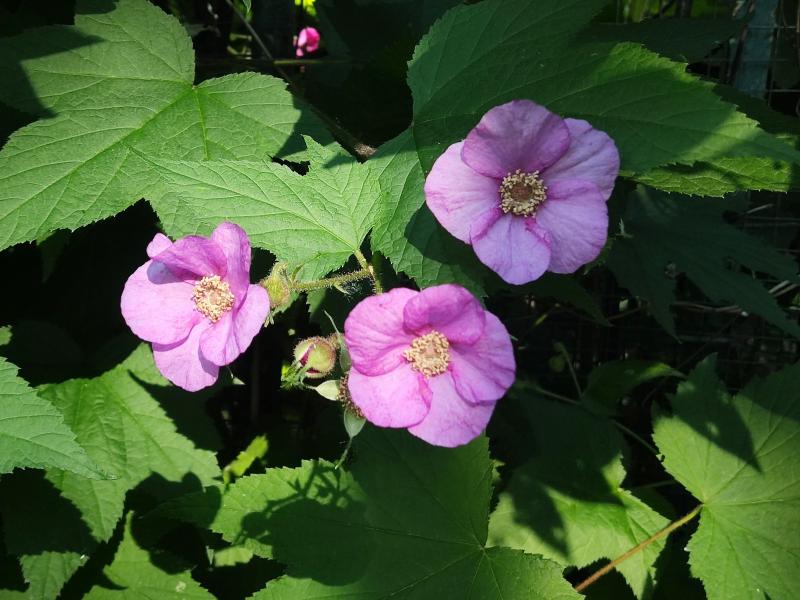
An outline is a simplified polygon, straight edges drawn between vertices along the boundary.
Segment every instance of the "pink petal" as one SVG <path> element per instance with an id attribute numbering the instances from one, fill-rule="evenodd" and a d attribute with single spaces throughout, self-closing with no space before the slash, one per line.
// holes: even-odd
<path id="1" fill-rule="evenodd" d="M 229 364 L 248 348 L 254 338 L 264 325 L 269 311 L 269 300 L 267 292 L 263 287 L 254 284 L 249 286 L 245 299 L 238 309 L 234 309 L 224 314 L 217 322 L 210 325 L 203 334 L 200 341 L 200 349 L 204 357 L 215 365 L 221 366 Z"/>
<path id="2" fill-rule="evenodd" d="M 405 364 L 393 370 L 378 376 L 371 376 L 363 374 L 356 369 L 351 369 L 348 379 L 348 388 L 353 402 L 361 411 L 367 420 L 381 427 L 404 428 L 418 423 L 428 414 L 430 397 L 430 392 L 423 377 L 411 369 L 409 365 Z"/>
<path id="3" fill-rule="evenodd" d="M 403 312 L 404 327 L 416 335 L 423 335 L 434 329 L 444 335 L 451 342 L 473 343 L 480 338 L 484 331 L 485 311 L 476 298 L 463 287 L 451 284 L 445 284 L 424 289 L 406 303 Z"/>
<path id="4" fill-rule="evenodd" d="M 404 288 L 396 288 L 391 291 L 364 299 L 352 310 L 345 321 L 344 334 L 353 366 L 366 375 L 381 375 L 408 363 L 403 355 L 403 351 L 408 348 L 414 338 L 413 334 L 403 328 L 403 309 L 406 303 L 420 292 Z"/>
<path id="5" fill-rule="evenodd" d="M 313 27 L 305 27 L 301 32 L 301 37 L 304 33 L 306 40 L 302 43 L 305 45 L 308 52 L 315 52 L 318 48 L 321 37 L 319 32 Z"/>
<path id="6" fill-rule="evenodd" d="M 619 171 L 620 157 L 614 141 L 605 133 L 594 128 L 585 120 L 566 119 L 565 122 L 570 131 L 571 141 L 569 149 L 560 159 L 542 174 L 545 184 L 549 186 L 555 183 L 570 180 L 579 180 L 592 183 L 602 192 L 604 200 L 608 200 L 613 190 L 615 181 Z"/>
<path id="7" fill-rule="evenodd" d="M 219 367 L 206 360 L 202 355 L 199 347 L 200 339 L 207 327 L 207 322 L 202 322 L 194 327 L 188 337 L 183 341 L 168 345 L 153 344 L 153 354 L 156 365 L 161 373 L 174 384 L 188 391 L 196 391 L 211 385 L 217 380 Z"/>
<path id="8" fill-rule="evenodd" d="M 505 214 L 483 234 L 473 240 L 473 247 L 479 259 L 508 283 L 523 284 L 537 279 L 547 270 L 550 260 L 550 246 L 546 232 L 539 228 L 533 218 L 526 218 Z"/>
<path id="9" fill-rule="evenodd" d="M 172 246 L 172 241 L 168 237 L 161 233 L 157 233 L 149 244 L 146 249 L 148 257 L 152 258 L 154 257 L 168 248 Z"/>
<path id="10" fill-rule="evenodd" d="M 217 275 L 224 277 L 227 271 L 226 257 L 222 250 L 217 243 L 210 239 L 199 236 L 188 236 L 178 240 L 157 255 L 151 258 L 164 264 L 179 278 L 197 280 L 204 276 Z"/>
<path id="11" fill-rule="evenodd" d="M 482 175 L 469 167 L 460 159 L 464 142 L 459 142 L 450 146 L 435 162 L 426 180 L 424 189 L 428 206 L 441 225 L 455 237 L 466 243 L 470 243 L 470 234 L 477 235 L 496 220 L 500 213 L 499 180 Z"/>
<path id="12" fill-rule="evenodd" d="M 599 255 L 607 239 L 608 221 L 607 209 L 604 196 L 593 184 L 580 181 L 563 181 L 553 184 L 548 190 L 548 198 L 537 211 L 536 218 L 537 222 L 549 235 L 551 242 L 551 257 L 549 270 L 556 273 L 572 273 L 583 265 L 592 261 Z"/>
<path id="13" fill-rule="evenodd" d="M 484 334 L 473 344 L 454 344 L 451 348 L 451 372 L 458 394 L 469 403 L 480 403 L 493 402 L 502 397 L 515 380 L 515 361 L 511 339 L 505 327 L 495 315 L 486 312 Z"/>
<path id="14" fill-rule="evenodd" d="M 460 446 L 469 442 L 481 434 L 488 423 L 494 410 L 494 403 L 482 404 L 470 404 L 459 396 L 450 374 L 446 373 L 428 380 L 432 395 L 430 410 L 427 415 L 420 423 L 408 428 L 410 433 L 434 445 L 448 447 Z"/>
<path id="15" fill-rule="evenodd" d="M 236 300 L 237 305 L 243 301 L 247 292 L 250 282 L 251 247 L 246 232 L 238 225 L 228 222 L 223 222 L 212 233 L 211 238 L 221 249 L 225 257 L 227 273 L 225 279 L 230 286 Z"/>
<path id="16" fill-rule="evenodd" d="M 515 100 L 490 109 L 466 138 L 462 152 L 463 161 L 479 173 L 500 179 L 518 169 L 524 172 L 541 171 L 553 164 L 566 152 L 570 144 L 570 133 L 562 118 L 530 100 Z"/>
<path id="17" fill-rule="evenodd" d="M 150 260 L 136 270 L 126 282 L 121 299 L 121 312 L 126 322 L 136 336 L 147 341 L 165 344 L 171 344 L 185 339 L 202 317 L 196 310 L 192 297 L 193 285 L 175 276 L 163 264 Z"/>

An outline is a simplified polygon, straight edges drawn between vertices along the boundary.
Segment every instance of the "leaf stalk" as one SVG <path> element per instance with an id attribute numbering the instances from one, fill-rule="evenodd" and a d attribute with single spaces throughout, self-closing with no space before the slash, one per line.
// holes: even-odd
<path id="1" fill-rule="evenodd" d="M 704 505 L 700 504 L 687 514 L 671 523 L 661 530 L 651 536 L 612 561 L 595 572 L 574 587 L 576 591 L 580 592 L 622 563 L 654 542 L 667 536 L 674 530 L 679 528 L 689 522 L 700 513 L 703 506 Z"/>

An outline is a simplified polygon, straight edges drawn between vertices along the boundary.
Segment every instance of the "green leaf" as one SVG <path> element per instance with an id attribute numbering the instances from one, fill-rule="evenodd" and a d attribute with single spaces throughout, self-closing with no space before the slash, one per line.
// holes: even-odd
<path id="1" fill-rule="evenodd" d="M 252 244 L 271 251 L 281 260 L 295 266 L 303 266 L 306 277 L 317 277 L 341 266 L 361 245 L 373 223 L 379 195 L 378 185 L 369 168 L 344 153 L 322 146 L 306 137 L 309 172 L 304 176 L 280 164 L 221 161 L 153 161 L 163 179 L 158 191 L 151 199 L 166 229 L 176 237 L 193 233 L 207 233 L 222 220 L 237 222 L 247 230 Z"/>
<path id="2" fill-rule="evenodd" d="M 605 23 L 593 25 L 587 33 L 587 37 L 593 41 L 614 42 L 634 42 L 639 43 L 651 50 L 678 62 L 693 63 L 701 60 L 717 47 L 725 43 L 731 38 L 740 34 L 748 22 L 744 19 L 656 18 L 637 23 L 619 24 Z"/>
<path id="3" fill-rule="evenodd" d="M 320 140 L 330 139 L 317 119 L 305 116 L 280 79 L 246 72 L 192 85 L 194 74 L 192 44 L 181 24 L 144 0 L 81 0 L 74 26 L 51 27 L 0 40 L 0 64 L 8 65 L 2 74 L 13 83 L 0 87 L 0 100 L 23 109 L 49 116 L 14 133 L 0 154 L 0 249 L 24 241 L 33 240 L 55 229 L 73 229 L 117 213 L 142 197 L 155 177 L 143 155 L 187 159 L 242 159 L 261 160 L 275 154 L 294 155 L 300 141 L 295 129 L 317 134 Z"/>
<path id="4" fill-rule="evenodd" d="M 664 457 L 664 467 L 702 503 L 700 523 L 688 546 L 692 574 L 702 580 L 710 600 L 729 600 L 794 598 L 800 582 L 800 537 L 794 534 L 800 530 L 800 473 L 796 467 L 800 446 L 800 364 L 795 364 L 764 379 L 754 379 L 737 395 L 730 397 L 715 373 L 715 358 L 711 357 L 700 363 L 671 399 L 672 415 L 659 415 L 655 423 L 654 439 Z"/>
<path id="5" fill-rule="evenodd" d="M 682 373 L 663 363 L 656 361 L 637 359 L 622 359 L 603 363 L 592 370 L 588 378 L 588 383 L 583 395 L 583 400 L 591 402 L 593 407 L 598 406 L 612 413 L 617 412 L 617 403 L 640 385 L 654 379 L 665 377 L 683 377 Z"/>
<path id="6" fill-rule="evenodd" d="M 515 98 L 529 98 L 562 115 L 585 119 L 614 138 L 621 154 L 623 170 L 638 172 L 673 163 L 685 164 L 731 156 L 759 156 L 790 161 L 800 161 L 800 153 L 758 128 L 757 123 L 737 111 L 734 105 L 723 102 L 713 92 L 713 86 L 685 72 L 685 65 L 675 63 L 634 44 L 581 43 L 573 37 L 605 2 L 550 0 L 533 3 L 523 0 L 488 0 L 478 4 L 458 7 L 448 12 L 421 41 L 409 66 L 408 80 L 414 96 L 414 134 L 423 167 L 427 170 L 448 145 L 461 139 L 489 108 Z"/>
<path id="7" fill-rule="evenodd" d="M 184 599 L 213 600 L 214 596 L 192 579 L 189 567 L 176 558 L 162 551 L 157 553 L 157 565 L 148 550 L 140 546 L 136 539 L 131 526 L 133 517 L 130 512 L 125 525 L 124 535 L 112 563 L 104 569 L 103 573 L 108 581 L 105 585 L 96 585 L 85 596 L 85 600 L 175 600 Z"/>
<path id="8" fill-rule="evenodd" d="M 656 169 L 636 175 L 637 181 L 662 190 L 700 196 L 720 196 L 736 190 L 750 189 L 787 192 L 800 189 L 800 170 L 792 162 L 756 157 L 721 158 L 707 162 L 699 162 L 692 166 L 676 165 Z M 763 100 L 749 96 L 727 85 L 716 85 L 713 90 L 726 101 L 736 104 L 747 116 L 758 121 L 763 128 L 796 149 L 800 149 L 800 126 L 796 118 L 772 110 Z"/>
<path id="9" fill-rule="evenodd" d="M 544 297 L 551 298 L 570 305 L 578 309 L 590 317 L 599 324 L 607 326 L 610 324 L 603 314 L 597 300 L 584 289 L 573 276 L 546 273 L 541 278 L 522 288 L 524 292 L 530 294 L 535 298 Z"/>
<path id="10" fill-rule="evenodd" d="M 756 190 L 786 192 L 800 189 L 800 171 L 794 163 L 759 157 L 736 157 L 732 158 L 719 158 L 709 162 L 698 162 L 691 166 L 679 165 L 654 169 L 635 176 L 637 182 L 666 191 L 699 196 L 720 197 L 727 193 L 739 190 Z M 785 138 L 793 147 L 797 147 L 798 138 Z"/>
<path id="11" fill-rule="evenodd" d="M 390 597 L 407 598 L 556 599 L 579 598 L 552 562 L 507 548 L 486 548 L 487 516 L 491 492 L 492 466 L 485 437 L 457 449 L 435 448 L 402 432 L 367 428 L 355 440 L 355 462 L 350 472 L 323 461 L 307 461 L 298 469 L 271 469 L 265 474 L 245 477 L 232 486 L 222 498 L 218 512 L 219 497 L 209 493 L 183 499 L 182 514 L 192 520 L 214 515 L 211 528 L 260 556 L 274 558 L 288 565 L 287 575 L 269 584 L 255 599 L 359 597 L 365 600 Z M 206 504 L 205 512 L 196 506 Z"/>
<path id="12" fill-rule="evenodd" d="M 424 176 L 416 151 L 411 131 L 407 130 L 394 139 L 381 146 L 367 164 L 371 166 L 380 184 L 380 201 L 371 240 L 373 250 L 384 254 L 398 272 L 403 272 L 414 279 L 421 288 L 444 283 L 457 283 L 469 289 L 478 296 L 485 295 L 482 283 L 486 275 L 486 269 L 477 260 L 471 248 L 454 238 L 441 227 L 425 205 L 425 198 L 423 190 Z"/>
<path id="13" fill-rule="evenodd" d="M 95 479 L 107 476 L 98 467 L 76 440 L 76 436 L 64 421 L 64 416 L 51 402 L 35 393 L 26 382 L 17 376 L 18 368 L 0 356 L 0 473 L 7 473 L 16 468 L 58 468 L 68 470 L 86 477 Z"/>
<path id="14" fill-rule="evenodd" d="M 110 538 L 122 514 L 126 493 L 147 479 L 157 475 L 167 481 L 210 485 L 220 474 L 215 456 L 209 451 L 198 449 L 194 443 L 179 433 L 162 406 L 168 406 L 177 397 L 182 402 L 192 402 L 197 406 L 190 418 L 195 421 L 206 419 L 202 406 L 203 395 L 179 393 L 157 372 L 148 346 L 140 346 L 129 358 L 113 369 L 94 379 L 78 379 L 43 387 L 39 393 L 63 412 L 65 420 L 95 462 L 119 477 L 112 481 L 96 481 L 55 469 L 48 470 L 46 476 L 49 487 L 40 484 L 24 493 L 12 491 L 8 494 L 27 497 L 27 503 L 12 509 L 4 508 L 4 521 L 26 525 L 20 528 L 5 528 L 9 552 L 20 555 L 26 580 L 31 584 L 30 593 L 37 598 L 54 598 L 64 584 L 95 550 L 98 543 Z M 62 511 L 58 522 L 49 527 L 46 516 L 52 512 L 53 502 L 68 501 L 75 515 Z M 65 546 L 62 535 L 65 526 L 82 529 L 73 523 L 77 520 L 85 534 L 72 536 L 73 540 Z M 31 523 L 41 527 L 31 539 Z"/>
<path id="15" fill-rule="evenodd" d="M 614 559 L 664 527 L 669 521 L 620 486 L 626 474 L 622 462 L 623 441 L 608 418 L 593 415 L 579 407 L 566 405 L 545 399 L 531 391 L 519 390 L 514 395 L 514 399 L 523 411 L 527 462 L 513 471 L 508 487 L 500 495 L 497 507 L 490 517 L 489 538 L 491 543 L 509 546 L 550 558 L 566 565 L 585 566 L 603 558 Z M 663 547 L 663 541 L 658 541 L 619 565 L 618 569 L 639 598 L 653 586 L 655 561 Z"/>
<path id="16" fill-rule="evenodd" d="M 633 293 L 647 301 L 654 317 L 671 335 L 676 335 L 674 319 L 669 306 L 675 299 L 675 272 L 684 272 L 713 303 L 737 303 L 742 309 L 756 314 L 793 335 L 800 336 L 800 327 L 789 319 L 773 298 L 757 279 L 735 268 L 728 268 L 728 261 L 733 260 L 754 272 L 771 274 L 781 280 L 797 281 L 797 267 L 793 260 L 724 221 L 722 215 L 725 210 L 741 209 L 742 205 L 731 200 L 691 198 L 640 189 L 630 197 L 623 219 L 625 235 L 615 239 L 606 261 L 619 282 Z"/>

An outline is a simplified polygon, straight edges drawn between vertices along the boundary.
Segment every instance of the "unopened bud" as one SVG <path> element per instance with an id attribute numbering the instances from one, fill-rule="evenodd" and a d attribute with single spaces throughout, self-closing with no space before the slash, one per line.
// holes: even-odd
<path id="1" fill-rule="evenodd" d="M 332 372 L 336 365 L 337 359 L 337 344 L 335 339 L 320 337 L 317 336 L 300 341 L 294 351 L 294 356 L 295 360 L 303 369 L 306 377 L 312 379 L 325 377 Z"/>
<path id="2" fill-rule="evenodd" d="M 273 268 L 268 277 L 262 280 L 261 284 L 267 291 L 270 301 L 270 308 L 272 312 L 290 305 L 291 295 L 291 288 L 289 279 L 286 270 L 286 266 L 282 263 L 276 263 Z"/>

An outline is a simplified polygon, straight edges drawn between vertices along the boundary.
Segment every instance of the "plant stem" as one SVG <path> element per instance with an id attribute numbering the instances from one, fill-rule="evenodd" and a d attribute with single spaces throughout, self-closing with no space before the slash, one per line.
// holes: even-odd
<path id="1" fill-rule="evenodd" d="M 324 65 L 347 64 L 352 64 L 351 60 L 322 58 L 314 59 L 295 59 L 288 58 L 284 59 L 275 59 L 268 63 L 277 66 L 307 66 Z"/>
<path id="2" fill-rule="evenodd" d="M 382 293 L 383 289 L 374 267 L 373 265 L 369 263 L 361 251 L 357 250 L 354 255 L 361 266 L 364 270 L 368 271 L 373 283 L 374 290 L 376 294 Z"/>
<path id="3" fill-rule="evenodd" d="M 582 396 L 582 390 L 580 385 L 575 371 L 573 367 L 571 359 L 565 347 L 561 344 L 559 344 L 559 350 L 563 357 L 565 361 L 567 366 L 573 382 L 575 386 L 578 396 Z"/>
<path id="4" fill-rule="evenodd" d="M 638 442 L 655 455 L 659 454 L 657 448 L 643 438 L 625 425 L 614 419 L 610 419 L 618 429 Z M 577 406 L 593 414 L 595 414 L 579 401 L 550 391 L 535 385 L 535 390 L 545 396 L 570 404 Z"/>
<path id="5" fill-rule="evenodd" d="M 701 511 L 703 504 L 696 507 L 690 512 L 667 526 L 640 543 L 598 570 L 574 587 L 576 591 L 580 592 L 606 574 L 612 570 L 618 565 L 645 548 L 652 543 L 667 536 L 673 531 L 691 521 Z"/>
<path id="6" fill-rule="evenodd" d="M 352 272 L 312 281 L 308 282 L 294 282 L 290 284 L 293 291 L 304 292 L 330 288 L 364 279 L 371 278 L 372 274 L 369 269 L 362 269 Z"/>

